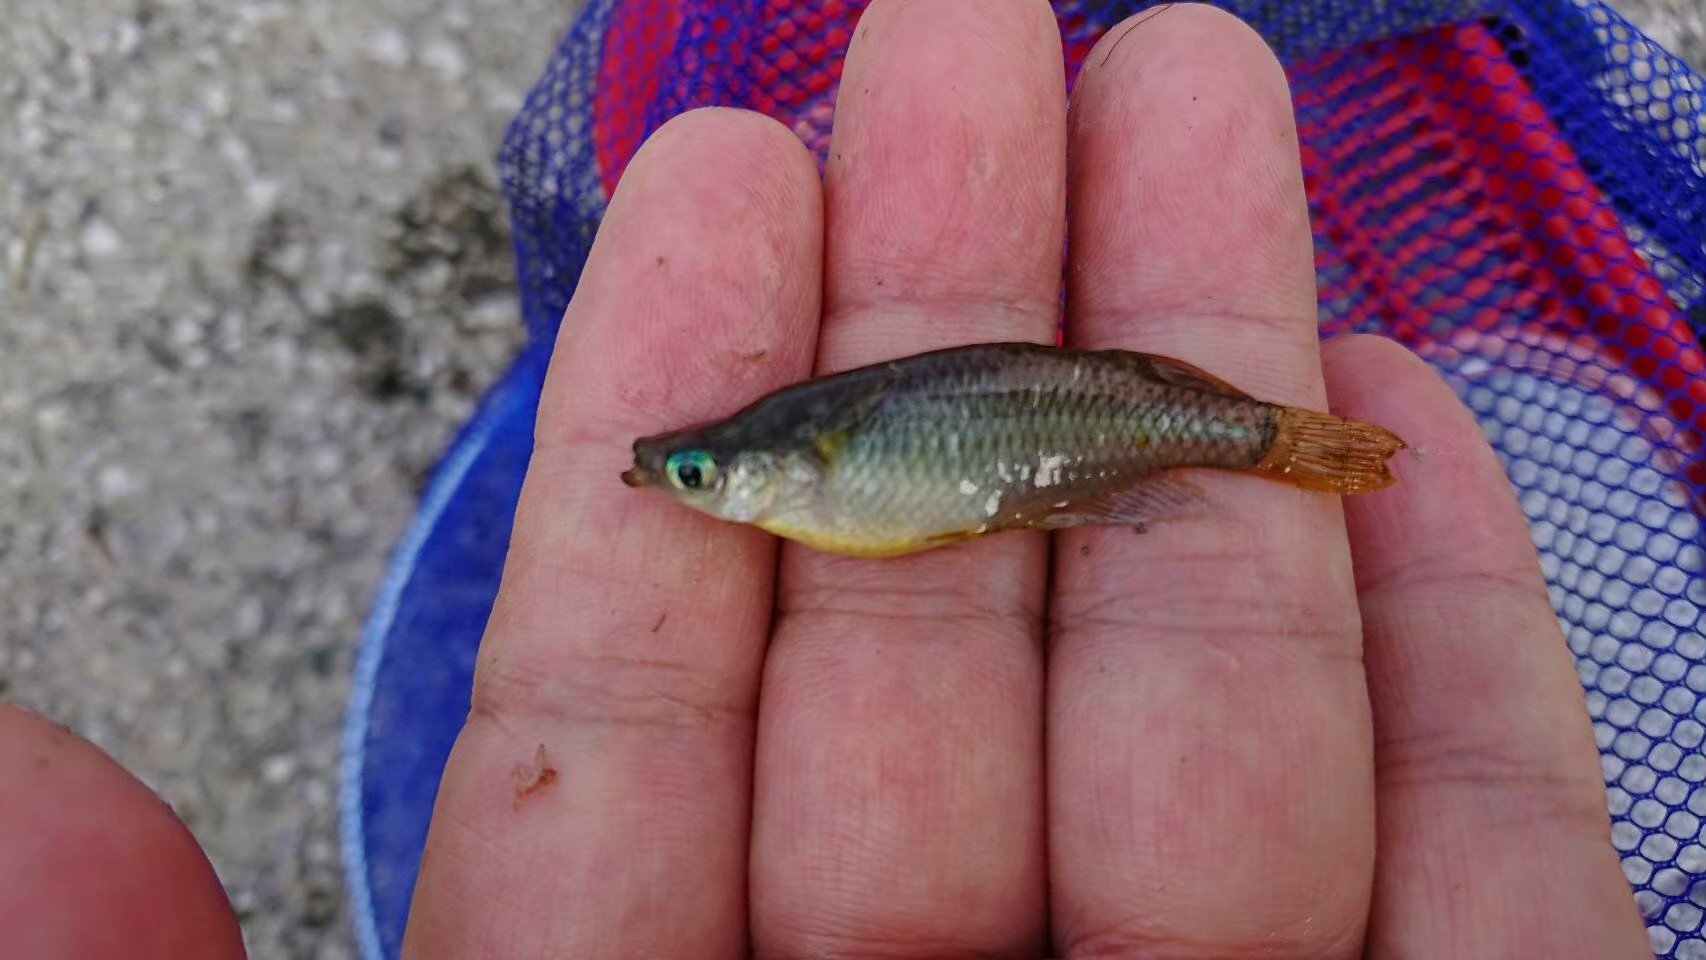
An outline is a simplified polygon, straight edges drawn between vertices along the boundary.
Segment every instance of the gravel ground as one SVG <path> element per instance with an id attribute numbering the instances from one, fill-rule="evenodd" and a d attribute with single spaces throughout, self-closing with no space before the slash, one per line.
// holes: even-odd
<path id="1" fill-rule="evenodd" d="M 334 834 L 338 735 L 354 639 L 388 551 L 410 516 L 425 470 L 520 342 L 506 225 L 490 162 L 500 135 L 578 0 L 66 0 L 12 5 L 0 23 L 0 661 L 0 694 L 61 719 L 115 755 L 172 803 L 207 847 L 242 917 L 252 957 L 354 957 Z M 1706 65 L 1706 10 L 1695 0 L 1615 3 L 1669 48 Z"/>
<path id="2" fill-rule="evenodd" d="M 507 228 L 491 162 L 503 128 L 546 60 L 574 5 L 566 0 L 243 0 L 65 0 L 9 5 L 0 25 L 0 544 L 0 694 L 52 715 L 107 749 L 172 803 L 211 853 L 258 957 L 354 957 L 336 845 L 335 791 L 338 736 L 354 639 L 389 550 L 409 518 L 425 471 L 521 340 Z"/>

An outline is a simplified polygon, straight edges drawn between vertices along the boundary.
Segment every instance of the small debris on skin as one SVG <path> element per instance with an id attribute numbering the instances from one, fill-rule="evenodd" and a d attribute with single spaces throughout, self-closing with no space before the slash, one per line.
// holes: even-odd
<path id="1" fill-rule="evenodd" d="M 761 349 L 741 354 L 739 359 L 746 362 L 755 362 L 764 359 L 768 354 L 768 349 Z"/>
<path id="2" fill-rule="evenodd" d="M 651 629 L 650 633 L 654 634 L 658 633 L 664 625 L 667 620 L 667 612 L 661 614 Z"/>
<path id="3" fill-rule="evenodd" d="M 1081 557 L 1087 557 L 1091 554 L 1091 549 L 1089 545 L 1085 545 L 1080 548 L 1080 553 Z"/>
<path id="4" fill-rule="evenodd" d="M 558 780 L 558 773 L 549 763 L 545 747 L 541 742 L 537 747 L 532 764 L 517 764 L 512 770 L 512 775 L 515 781 L 514 806 L 517 810 L 527 798 Z"/>
<path id="5" fill-rule="evenodd" d="M 1424 462 L 1426 457 L 1424 449 L 1418 447 L 1411 447 L 1411 455 L 1416 462 Z"/>

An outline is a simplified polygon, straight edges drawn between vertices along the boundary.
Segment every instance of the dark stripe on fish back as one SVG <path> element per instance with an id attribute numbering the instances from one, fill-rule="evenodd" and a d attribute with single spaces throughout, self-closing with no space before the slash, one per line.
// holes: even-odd
<path id="1" fill-rule="evenodd" d="M 863 429 L 889 435 L 916 456 L 926 453 L 914 446 L 921 434 L 954 432 L 962 441 L 948 450 L 951 466 L 970 471 L 994 467 L 997 461 L 1015 464 L 1061 459 L 1050 484 L 1122 485 L 1134 477 L 1172 466 L 1193 465 L 1243 469 L 1256 465 L 1273 436 L 1273 408 L 1251 398 L 1162 383 L 1147 357 L 1119 351 L 1070 351 L 1028 344 L 993 344 L 931 353 L 889 365 L 891 381 L 885 397 Z"/>

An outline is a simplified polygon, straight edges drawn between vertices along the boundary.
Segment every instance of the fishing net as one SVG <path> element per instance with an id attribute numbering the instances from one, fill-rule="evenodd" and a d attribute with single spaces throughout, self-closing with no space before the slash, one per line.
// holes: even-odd
<path id="1" fill-rule="evenodd" d="M 1706 471 L 1699 447 L 1706 428 L 1706 292 L 1706 81 L 1593 0 L 1395 0 L 1377 5 L 1358 0 L 1222 3 L 1260 30 L 1283 58 L 1292 85 L 1316 244 L 1322 336 L 1365 330 L 1396 337 L 1441 369 L 1478 417 L 1518 491 L 1585 693 L 1601 755 L 1616 848 L 1659 957 L 1706 958 L 1706 753 L 1705 554 L 1700 530 Z M 361 651 L 346 737 L 345 837 L 357 929 L 368 958 L 396 956 L 436 785 L 465 708 L 475 650 L 497 585 L 547 352 L 613 186 L 640 142 L 674 113 L 708 104 L 748 107 L 776 116 L 823 156 L 842 58 L 862 3 L 773 0 L 594 0 L 578 16 L 510 128 L 498 159 L 511 210 L 527 348 L 450 449 L 379 593 Z M 1061 0 L 1055 4 L 1071 76 L 1100 34 L 1146 4 Z"/>

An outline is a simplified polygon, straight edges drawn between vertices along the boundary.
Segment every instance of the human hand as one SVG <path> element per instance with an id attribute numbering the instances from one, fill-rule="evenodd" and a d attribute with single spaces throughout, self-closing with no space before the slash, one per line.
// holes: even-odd
<path id="1" fill-rule="evenodd" d="M 1642 957 L 1651 955 L 1614 856 L 1579 688 L 1504 476 L 1468 414 L 1429 370 L 1390 343 L 1356 336 L 1317 347 L 1310 239 L 1284 76 L 1257 37 L 1222 13 L 1184 5 L 1131 33 L 1117 26 L 1090 56 L 1066 115 L 1056 28 L 1042 0 L 876 0 L 847 60 L 826 183 L 791 134 L 752 114 L 708 110 L 677 118 L 651 140 L 626 172 L 563 328 L 502 591 L 482 649 L 472 711 L 442 785 L 407 937 L 410 957 L 1014 956 Z M 1339 501 L 1247 477 L 1202 477 L 1227 512 L 1134 537 L 1120 528 L 1010 534 L 894 561 L 859 561 L 808 552 L 621 487 L 633 437 L 719 414 L 788 381 L 940 345 L 1053 335 L 1068 170 L 1072 179 L 1069 341 L 1156 351 L 1206 365 L 1265 398 L 1354 415 L 1392 428 L 1425 453 L 1390 491 Z M 0 706 L 0 957 L 241 957 L 239 928 L 206 857 L 168 807 L 98 749 L 35 715 Z"/>
<path id="2" fill-rule="evenodd" d="M 1609 844 L 1601 778 L 1577 682 L 1507 482 L 1470 416 L 1428 368 L 1389 342 L 1358 337 L 1317 344 L 1312 246 L 1285 76 L 1258 37 L 1225 14 L 1185 4 L 1132 30 L 1114 28 L 1088 58 L 1067 113 L 1056 24 L 1041 0 L 879 0 L 865 13 L 845 66 L 826 180 L 788 130 L 755 115 L 717 109 L 677 117 L 651 138 L 624 174 L 561 330 L 499 598 L 479 657 L 472 708 L 442 782 L 407 936 L 408 957 L 837 956 L 1648 956 L 1641 925 Z M 1066 209 L 1071 208 L 1067 335 L 1072 345 L 1150 350 L 1199 364 L 1264 398 L 1387 425 L 1425 453 L 1390 491 L 1341 501 L 1246 477 L 1201 477 L 1223 513 L 1134 535 L 1118 528 L 1006 534 L 913 557 L 873 562 L 814 553 L 623 488 L 633 438 L 720 415 L 788 381 L 937 347 L 1002 339 L 1052 340 Z"/>

